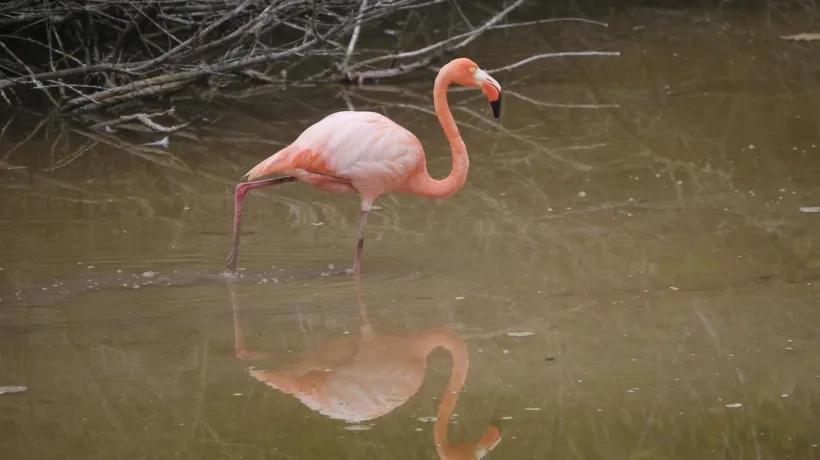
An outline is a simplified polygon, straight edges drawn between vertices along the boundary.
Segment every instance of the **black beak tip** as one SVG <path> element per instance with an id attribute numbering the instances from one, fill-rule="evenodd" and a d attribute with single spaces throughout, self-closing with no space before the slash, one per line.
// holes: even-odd
<path id="1" fill-rule="evenodd" d="M 494 101 L 491 101 L 490 104 L 492 109 L 493 115 L 496 120 L 500 120 L 501 104 L 501 94 L 499 94 L 499 98 Z"/>

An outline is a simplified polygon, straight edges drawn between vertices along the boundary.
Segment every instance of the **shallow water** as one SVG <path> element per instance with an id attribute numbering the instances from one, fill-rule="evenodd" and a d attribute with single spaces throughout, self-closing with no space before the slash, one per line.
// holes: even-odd
<path id="1" fill-rule="evenodd" d="M 218 100 L 208 109 L 211 122 L 188 138 L 173 136 L 169 148 L 139 146 L 159 138 L 85 132 L 74 126 L 18 114 L 0 144 L 8 168 L 0 176 L 0 387 L 27 387 L 0 394 L 0 450 L 14 459 L 81 458 L 438 458 L 434 431 L 453 368 L 469 365 L 450 423 L 447 444 L 475 443 L 493 426 L 501 429 L 501 440 L 487 458 L 820 459 L 820 243 L 816 237 L 820 214 L 801 212 L 801 207 L 820 206 L 820 139 L 815 45 L 777 41 L 811 18 L 801 11 L 778 23 L 765 14 L 636 9 L 612 14 L 609 28 L 551 24 L 528 32 L 511 31 L 491 52 L 479 47 L 471 53 L 483 67 L 496 68 L 535 52 L 584 49 L 619 50 L 622 56 L 547 60 L 495 75 L 506 89 L 503 124 L 495 123 L 479 94 L 451 91 L 451 103 L 472 159 L 468 184 L 452 198 L 436 201 L 404 195 L 381 197 L 369 221 L 361 287 L 341 271 L 351 263 L 358 226 L 358 202 L 354 196 L 331 196 L 297 183 L 252 193 L 247 200 L 239 262 L 246 277 L 233 283 L 219 277 L 230 242 L 233 184 L 251 167 L 327 113 L 352 105 L 358 110 L 380 110 L 415 132 L 425 146 L 432 175 L 442 178 L 450 168 L 447 145 L 431 109 L 429 83 L 407 83 L 397 88 L 353 89 L 343 98 L 336 89 L 254 90 L 238 100 Z M 302 403 L 287 390 L 311 392 L 315 402 Z M 266 353 L 262 360 L 237 359 L 244 351 Z M 280 382 L 278 390 L 264 383 L 264 375 Z M 181 110 L 200 110 L 180 99 Z"/>

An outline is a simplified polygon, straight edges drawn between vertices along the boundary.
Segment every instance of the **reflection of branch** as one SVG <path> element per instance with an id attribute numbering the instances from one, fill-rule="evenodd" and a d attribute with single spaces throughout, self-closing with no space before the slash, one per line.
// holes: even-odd
<path id="1" fill-rule="evenodd" d="M 176 108 L 172 108 L 165 111 L 151 114 L 140 113 L 120 116 L 116 119 L 98 123 L 90 127 L 97 130 L 119 125 L 137 120 L 155 132 L 168 133 L 166 134 L 174 133 L 191 125 L 195 119 L 177 125 L 167 126 L 162 125 L 154 121 L 153 118 L 163 116 L 167 116 L 173 114 Z"/>
<path id="2" fill-rule="evenodd" d="M 65 158 L 59 161 L 54 165 L 48 168 L 45 168 L 45 171 L 51 172 L 64 167 L 72 163 L 84 155 L 88 151 L 94 148 L 99 142 L 93 141 L 89 141 L 87 144 L 78 149 L 73 153 Z"/>
<path id="3" fill-rule="evenodd" d="M 111 135 L 85 130 L 74 129 L 73 132 L 84 136 L 92 140 L 118 148 L 152 162 L 172 168 L 180 171 L 191 172 L 190 167 L 183 161 L 174 155 L 170 153 L 144 146 L 136 146 L 125 141 L 122 141 Z"/>
<path id="4" fill-rule="evenodd" d="M 34 129 L 31 129 L 27 136 L 13 147 L 5 152 L 4 158 L 9 158 L 16 150 L 24 145 L 29 141 L 39 132 L 42 127 L 46 125 L 49 120 L 47 117 L 43 117 L 37 124 Z"/>

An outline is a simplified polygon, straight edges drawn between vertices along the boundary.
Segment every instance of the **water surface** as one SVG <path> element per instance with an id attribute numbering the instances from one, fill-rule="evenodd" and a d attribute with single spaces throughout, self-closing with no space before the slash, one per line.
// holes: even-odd
<path id="1" fill-rule="evenodd" d="M 26 392 L 0 394 L 0 449 L 14 459 L 85 458 L 438 458 L 434 434 L 453 368 L 468 368 L 449 426 L 447 443 L 475 443 L 500 427 L 501 440 L 487 458 L 820 459 L 820 243 L 817 238 L 818 214 L 801 212 L 800 207 L 820 205 L 816 46 L 777 41 L 807 19 L 798 11 L 785 23 L 763 14 L 637 9 L 612 14 L 608 29 L 550 25 L 526 32 L 510 31 L 495 48 L 478 47 L 468 53 L 489 70 L 537 52 L 586 49 L 618 50 L 622 56 L 547 60 L 496 75 L 506 91 L 502 125 L 495 123 L 479 93 L 451 92 L 451 103 L 472 160 L 468 184 L 452 198 L 437 201 L 404 195 L 381 197 L 369 220 L 362 287 L 340 271 L 351 263 L 360 214 L 356 197 L 328 195 L 297 183 L 257 192 L 248 197 L 240 259 L 246 278 L 234 284 L 210 275 L 222 269 L 230 240 L 233 184 L 249 169 L 327 113 L 341 109 L 379 110 L 411 129 L 425 145 L 431 174 L 443 178 L 451 165 L 446 142 L 432 113 L 430 81 L 402 83 L 400 88 L 279 90 L 259 87 L 236 99 L 217 99 L 208 109 L 209 122 L 186 136 L 172 136 L 169 148 L 140 146 L 159 137 L 87 132 L 73 125 L 19 113 L 0 143 L 7 169 L 0 172 L 0 386 L 27 386 Z M 340 387 L 351 392 L 337 397 L 335 411 L 322 407 L 323 390 Z M 238 360 L 234 329 L 238 320 L 245 343 Z M 288 393 L 300 391 L 313 397 L 307 404 Z M 180 99 L 180 111 L 203 109 Z M 281 383 L 287 373 L 301 383 Z"/>

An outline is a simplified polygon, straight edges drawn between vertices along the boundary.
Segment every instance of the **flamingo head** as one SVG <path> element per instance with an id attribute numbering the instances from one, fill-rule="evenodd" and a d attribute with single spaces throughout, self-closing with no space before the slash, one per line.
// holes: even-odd
<path id="1" fill-rule="evenodd" d="M 451 63 L 454 67 L 455 75 L 454 82 L 463 86 L 474 87 L 479 87 L 488 99 L 492 108 L 494 119 L 499 120 L 501 109 L 501 85 L 491 76 L 487 72 L 483 70 L 472 60 L 465 58 L 460 58 L 452 61 Z"/>
<path id="2" fill-rule="evenodd" d="M 489 454 L 501 441 L 501 432 L 499 427 L 491 425 L 478 442 L 466 442 L 454 445 L 438 446 L 439 457 L 443 460 L 480 460 Z"/>

